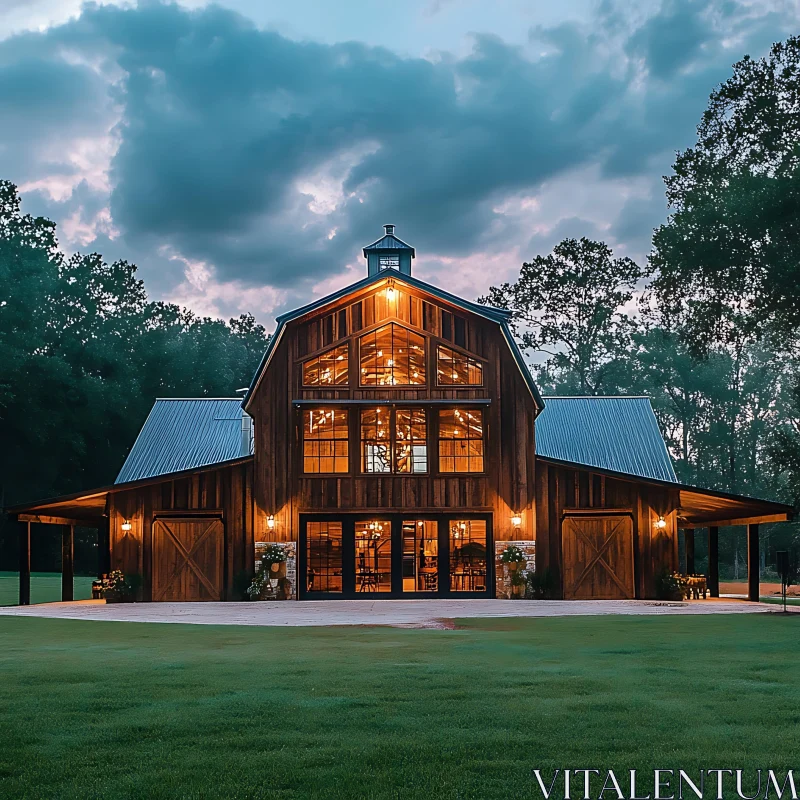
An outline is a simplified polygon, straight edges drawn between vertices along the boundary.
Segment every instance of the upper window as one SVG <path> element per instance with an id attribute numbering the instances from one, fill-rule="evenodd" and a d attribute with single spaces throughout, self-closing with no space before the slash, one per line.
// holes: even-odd
<path id="1" fill-rule="evenodd" d="M 385 407 L 362 409 L 360 421 L 361 468 L 364 473 L 423 473 L 427 471 L 427 424 L 425 410 L 421 408 L 405 408 L 393 409 Z"/>
<path id="2" fill-rule="evenodd" d="M 348 347 L 346 344 L 328 350 L 313 358 L 303 362 L 303 386 L 342 386 L 348 384 Z"/>
<path id="3" fill-rule="evenodd" d="M 349 469 L 348 430 L 348 409 L 317 408 L 304 410 L 303 415 L 303 468 L 305 473 L 347 473 Z"/>
<path id="4" fill-rule="evenodd" d="M 439 385 L 455 385 L 478 386 L 483 384 L 483 375 L 482 364 L 476 359 L 446 346 L 439 346 L 437 352 L 437 380 Z"/>
<path id="5" fill-rule="evenodd" d="M 439 410 L 439 472 L 450 473 L 484 472 L 483 412 L 479 409 L 460 409 L 456 408 Z"/>
<path id="6" fill-rule="evenodd" d="M 379 255 L 379 267 L 381 270 L 390 268 L 399 269 L 400 265 L 400 259 L 398 254 L 392 254 L 388 255 Z"/>
<path id="7" fill-rule="evenodd" d="M 372 386 L 420 385 L 425 384 L 425 345 L 423 337 L 397 324 L 390 323 L 362 336 L 360 340 L 360 360 L 361 384 Z"/>

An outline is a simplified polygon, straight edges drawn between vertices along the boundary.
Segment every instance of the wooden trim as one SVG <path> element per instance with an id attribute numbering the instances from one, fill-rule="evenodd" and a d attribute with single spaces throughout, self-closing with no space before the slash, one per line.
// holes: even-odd
<path id="1" fill-rule="evenodd" d="M 293 399 L 291 404 L 298 407 L 309 406 L 316 406 L 323 407 L 331 405 L 344 406 L 410 406 L 414 407 L 437 406 L 451 406 L 456 407 L 465 405 L 476 406 L 489 406 L 493 403 L 490 398 L 445 399 L 441 398 L 407 400 L 408 399 L 353 399 L 336 398 L 332 399 Z M 377 387 L 382 390 L 390 390 L 397 388 L 403 391 L 409 391 L 408 386 L 399 387 Z M 468 390 L 475 387 L 453 387 L 457 389 Z"/>
<path id="2" fill-rule="evenodd" d="M 178 518 L 185 518 L 189 519 L 197 517 L 215 517 L 224 518 L 224 513 L 223 509 L 211 509 L 198 508 L 194 509 L 181 509 L 159 510 L 154 512 L 153 516 L 153 520 L 163 517 Z"/>
<path id="3" fill-rule="evenodd" d="M 566 507 L 562 509 L 562 516 L 604 516 L 627 515 L 633 516 L 634 512 L 633 508 L 606 508 L 600 507 L 582 508 L 574 508 Z"/>
<path id="4" fill-rule="evenodd" d="M 91 520 L 83 520 L 65 517 L 27 514 L 22 513 L 17 516 L 18 521 L 29 523 L 48 524 L 66 526 L 85 527 L 96 528 L 101 527 L 103 523 L 103 519 Z"/>
<path id="5" fill-rule="evenodd" d="M 709 527 L 710 523 L 713 522 L 715 527 L 749 525 L 766 523 L 791 521 L 792 515 L 788 513 L 775 514 L 736 518 L 730 519 L 716 519 L 699 522 L 680 522 L 680 527 L 690 529 Z"/>
<path id="6" fill-rule="evenodd" d="M 719 569 L 718 546 L 718 526 L 712 526 L 708 528 L 708 586 L 711 597 L 719 597 Z"/>

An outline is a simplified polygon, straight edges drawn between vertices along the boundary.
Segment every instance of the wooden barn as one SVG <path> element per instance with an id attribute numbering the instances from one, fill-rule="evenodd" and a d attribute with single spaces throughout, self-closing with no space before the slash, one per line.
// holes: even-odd
<path id="1" fill-rule="evenodd" d="M 384 236 L 364 249 L 368 273 L 365 279 L 281 317 L 245 398 L 167 398 L 157 400 L 113 485 L 10 509 L 21 524 L 20 602 L 29 602 L 30 550 L 38 524 L 63 525 L 64 597 L 71 599 L 73 530 L 76 525 L 98 528 L 102 573 L 116 568 L 142 577 L 142 601 L 236 600 L 243 581 L 253 574 L 265 543 L 291 543 L 293 595 L 298 598 L 504 597 L 506 585 L 499 554 L 515 540 L 529 557 L 529 568 L 552 575 L 554 595 L 568 599 L 654 598 L 658 573 L 678 569 L 679 528 L 684 530 L 687 571 L 694 572 L 693 529 L 709 528 L 709 588 L 718 595 L 717 548 L 719 526 L 747 525 L 751 599 L 758 599 L 758 524 L 790 519 L 790 506 L 679 484 L 647 397 L 541 397 L 509 328 L 509 312 L 470 302 L 411 276 L 415 251 L 386 226 Z"/>

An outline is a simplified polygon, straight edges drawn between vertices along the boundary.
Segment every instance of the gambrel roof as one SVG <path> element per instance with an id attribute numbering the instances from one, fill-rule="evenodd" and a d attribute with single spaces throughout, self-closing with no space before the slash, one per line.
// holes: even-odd
<path id="1" fill-rule="evenodd" d="M 276 330 L 270 340 L 261 363 L 242 402 L 242 406 L 247 409 L 249 402 L 267 367 L 271 358 L 277 347 L 287 324 L 337 301 L 351 294 L 392 279 L 429 294 L 445 302 L 498 324 L 500 328 L 523 378 L 531 394 L 538 413 L 544 408 L 544 403 L 528 367 L 508 325 L 512 312 L 507 310 L 479 304 L 466 300 L 404 273 L 394 270 L 384 270 L 341 289 L 320 299 L 278 317 Z"/>

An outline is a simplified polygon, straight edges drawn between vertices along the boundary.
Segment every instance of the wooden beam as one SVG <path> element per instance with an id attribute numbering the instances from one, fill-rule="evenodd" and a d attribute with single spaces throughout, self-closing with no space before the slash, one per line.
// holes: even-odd
<path id="1" fill-rule="evenodd" d="M 98 529 L 98 578 L 101 578 L 110 572 L 111 557 L 110 548 L 110 520 L 107 516 L 103 521 L 103 523 Z"/>
<path id="2" fill-rule="evenodd" d="M 760 598 L 760 576 L 759 572 L 760 568 L 759 547 L 759 528 L 758 524 L 749 524 L 747 530 L 748 579 L 748 601 L 758 602 Z"/>
<path id="3" fill-rule="evenodd" d="M 777 513 L 779 514 L 761 515 L 723 519 L 712 518 L 701 521 L 693 521 L 681 520 L 681 527 L 689 529 L 693 529 L 706 527 L 713 523 L 716 527 L 725 526 L 730 526 L 760 524 L 766 523 L 791 521 L 792 515 L 788 513 Z"/>
<path id="4" fill-rule="evenodd" d="M 708 528 L 708 586 L 711 597 L 719 597 L 719 566 L 718 543 L 719 534 L 718 527 L 714 526 Z"/>
<path id="5" fill-rule="evenodd" d="M 47 524 L 82 527 L 91 527 L 89 528 L 99 527 L 102 523 L 102 519 L 98 519 L 84 520 L 66 517 L 26 514 L 19 514 L 17 518 L 21 522 Z"/>
<path id="6" fill-rule="evenodd" d="M 74 526 L 64 526 L 62 530 L 62 587 L 61 596 L 62 602 L 70 602 L 74 600 L 74 569 L 73 565 L 74 557 Z"/>
<path id="7" fill-rule="evenodd" d="M 31 554 L 30 549 L 30 522 L 20 523 L 19 554 L 19 605 L 30 605 L 30 558 Z"/>
<path id="8" fill-rule="evenodd" d="M 695 574 L 695 545 L 694 530 L 684 530 L 685 553 L 686 559 L 686 573 L 690 575 Z"/>

